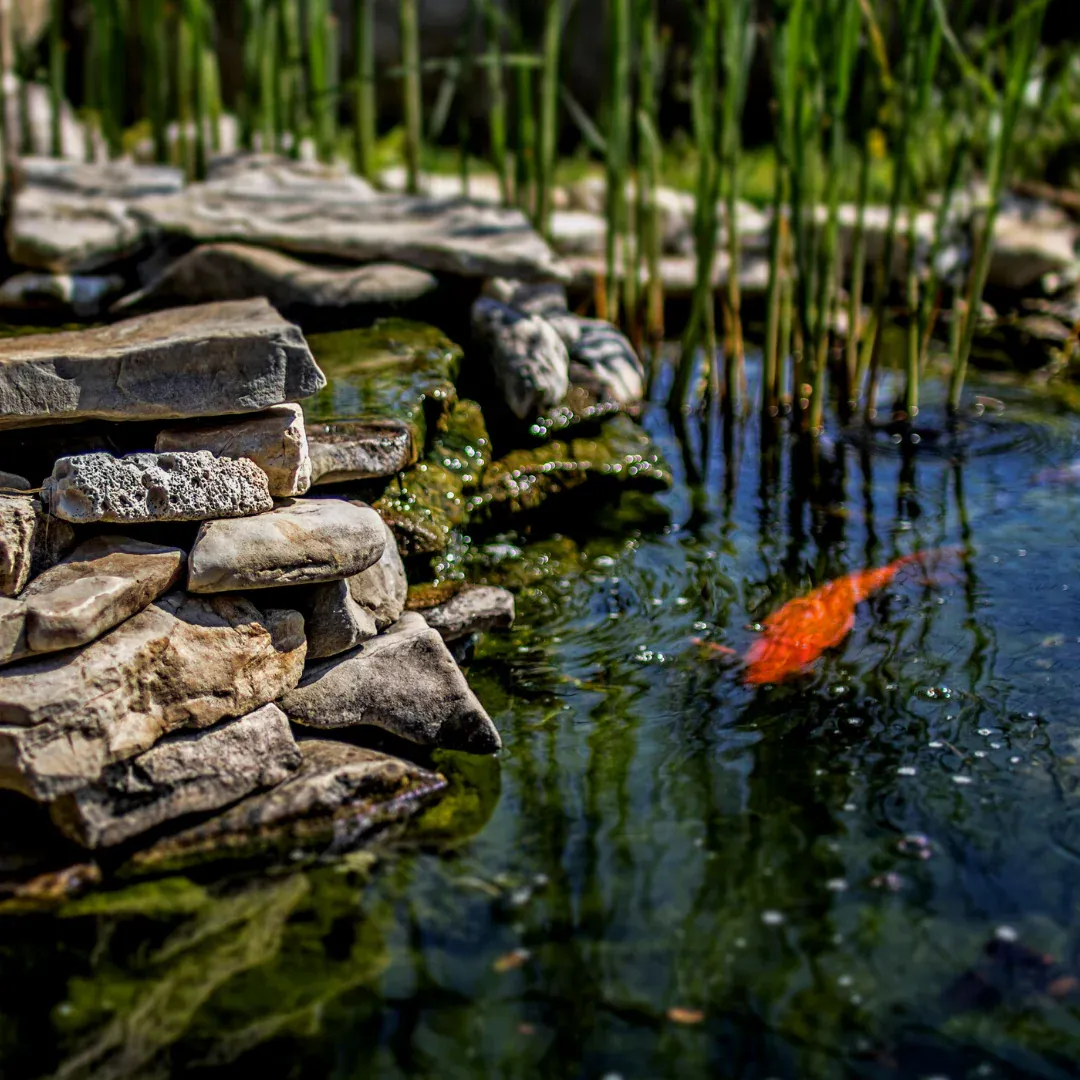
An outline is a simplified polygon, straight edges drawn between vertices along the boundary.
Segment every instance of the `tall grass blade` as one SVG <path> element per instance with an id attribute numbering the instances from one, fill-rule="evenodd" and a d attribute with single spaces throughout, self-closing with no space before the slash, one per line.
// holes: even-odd
<path id="1" fill-rule="evenodd" d="M 540 125 L 538 183 L 536 217 L 539 230 L 545 235 L 549 235 L 558 141 L 559 70 L 563 20 L 563 0 L 546 0 L 545 9 L 540 98 Z"/>
<path id="2" fill-rule="evenodd" d="M 407 177 L 407 190 L 411 193 L 418 192 L 422 157 L 422 129 L 421 58 L 417 9 L 417 0 L 399 0 L 399 8 L 404 90 L 405 151 Z"/>
<path id="3" fill-rule="evenodd" d="M 355 26 L 356 82 L 354 101 L 354 144 L 355 166 L 358 173 L 370 179 L 374 177 L 376 165 L 375 154 L 377 115 L 375 79 L 375 0 L 355 0 L 354 11 Z"/>

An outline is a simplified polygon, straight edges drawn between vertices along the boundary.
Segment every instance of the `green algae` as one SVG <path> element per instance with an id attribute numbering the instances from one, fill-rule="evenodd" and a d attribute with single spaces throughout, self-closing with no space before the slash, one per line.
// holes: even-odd
<path id="1" fill-rule="evenodd" d="M 470 502 L 470 510 L 494 510 L 501 506 L 514 512 L 533 510 L 550 497 L 598 481 L 633 490 L 656 492 L 671 487 L 671 473 L 658 448 L 628 416 L 616 416 L 606 422 L 595 438 L 575 438 L 567 441 L 555 440 L 534 448 L 515 450 L 491 463 L 486 471 L 477 494 Z"/>
<path id="2" fill-rule="evenodd" d="M 462 359 L 462 350 L 432 326 L 399 319 L 385 319 L 370 328 L 311 335 L 307 341 L 328 382 L 324 390 L 302 402 L 306 421 L 312 425 L 346 420 L 395 421 L 410 428 L 416 448 L 423 448 L 429 432 L 438 429 L 456 399 L 455 381 Z"/>
<path id="3" fill-rule="evenodd" d="M 414 823 L 413 838 L 419 842 L 443 847 L 462 844 L 482 830 L 494 811 L 501 793 L 501 774 L 498 760 L 489 756 L 476 756 L 448 751 L 435 751 L 433 765 L 448 781 L 448 790 L 440 800 L 421 813 Z"/>
<path id="4" fill-rule="evenodd" d="M 444 429 L 436 435 L 430 456 L 432 460 L 459 477 L 464 490 L 471 491 L 479 485 L 491 456 L 491 443 L 481 408 L 474 400 L 462 399 L 457 402 L 446 418 Z"/>
<path id="5" fill-rule="evenodd" d="M 391 480 L 384 493 L 373 505 L 394 532 L 403 556 L 435 554 L 446 550 L 456 529 L 466 522 L 466 503 L 461 475 L 432 461 L 424 461 Z"/>

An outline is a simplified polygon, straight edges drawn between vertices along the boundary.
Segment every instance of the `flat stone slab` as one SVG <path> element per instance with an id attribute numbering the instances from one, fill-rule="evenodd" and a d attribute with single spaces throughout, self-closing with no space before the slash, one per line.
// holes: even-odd
<path id="1" fill-rule="evenodd" d="M 298 683 L 306 656 L 302 616 L 292 610 L 260 610 L 242 596 L 195 598 L 178 592 L 163 597 L 98 640 L 75 650 L 0 670 L 0 783 L 47 802 L 99 780 L 105 767 L 147 751 L 161 736 L 182 728 L 206 728 L 227 717 L 244 715 L 281 696 Z"/>
<path id="2" fill-rule="evenodd" d="M 311 463 L 312 483 L 318 485 L 393 476 L 415 463 L 418 456 L 413 427 L 405 422 L 391 419 L 373 420 L 367 421 L 349 421 L 327 424 L 316 424 L 309 429 L 308 441 Z"/>
<path id="3" fill-rule="evenodd" d="M 30 495 L 0 494 L 0 596 L 12 597 L 20 593 L 32 576 L 54 564 L 73 543 L 74 535 L 69 525 L 44 513 L 38 500 Z"/>
<path id="4" fill-rule="evenodd" d="M 188 815 L 217 810 L 256 791 L 282 783 L 296 771 L 302 759 L 285 714 L 271 702 L 242 717 L 225 721 L 204 731 L 171 735 L 138 757 L 106 767 L 98 782 L 61 797 L 49 806 L 55 824 L 70 838 L 91 849 L 117 845 L 161 824 Z"/>
<path id="5" fill-rule="evenodd" d="M 563 340 L 543 317 L 525 314 L 489 297 L 482 297 L 473 306 L 472 317 L 473 336 L 486 353 L 495 379 L 511 412 L 521 420 L 529 419 L 561 403 L 569 388 L 569 356 Z"/>
<path id="6" fill-rule="evenodd" d="M 513 624 L 515 616 L 515 603 L 513 594 L 507 590 L 496 586 L 477 586 L 464 588 L 448 601 L 420 611 L 430 627 L 438 632 L 445 642 L 456 641 L 471 634 L 495 629 L 508 630 Z"/>
<path id="7" fill-rule="evenodd" d="M 282 698 L 281 706 L 294 722 L 326 730 L 365 724 L 378 727 L 419 745 L 483 754 L 491 753 L 501 748 L 501 739 L 491 720 L 469 686 L 440 636 L 416 612 L 406 612 L 390 630 L 343 657 L 310 665 L 300 685 Z"/>
<path id="8" fill-rule="evenodd" d="M 214 855 L 247 850 L 281 838 L 300 840 L 332 829 L 336 838 L 354 844 L 379 828 L 410 817 L 448 786 L 445 778 L 408 761 L 351 744 L 328 739 L 301 738 L 296 741 L 303 759 L 298 770 L 272 790 L 247 798 L 220 815 L 160 842 L 134 861 L 147 865 L 203 854 Z"/>
<path id="9" fill-rule="evenodd" d="M 204 450 L 222 458 L 244 458 L 254 463 L 267 477 L 270 495 L 277 497 L 288 497 L 305 494 L 311 484 L 311 463 L 302 408 L 292 403 L 275 406 L 261 413 L 225 424 L 206 427 L 165 429 L 158 434 L 154 449 L 159 453 L 182 451 L 188 452 Z"/>
<path id="10" fill-rule="evenodd" d="M 146 197 L 172 195 L 180 191 L 184 182 L 182 170 L 161 166 L 141 166 L 123 162 L 92 164 L 28 157 L 19 161 L 11 211 L 7 223 L 7 240 L 11 261 L 39 270 L 59 272 L 87 272 L 133 254 L 145 244 L 149 234 L 146 219 L 134 216 L 131 209 Z"/>
<path id="11" fill-rule="evenodd" d="M 243 242 L 299 254 L 313 254 L 355 262 L 391 261 L 436 272 L 473 277 L 504 276 L 527 280 L 563 278 L 565 271 L 552 250 L 519 210 L 480 205 L 459 199 L 374 193 L 368 185 L 350 184 L 339 174 L 317 170 L 280 159 L 271 166 L 264 161 L 260 169 L 245 169 L 240 163 L 176 194 L 138 201 L 137 212 L 140 221 L 165 233 L 201 242 Z"/>
<path id="12" fill-rule="evenodd" d="M 273 508 L 266 474 L 248 459 L 217 457 L 207 449 L 193 452 L 137 453 L 118 458 L 102 452 L 60 458 L 43 486 L 42 501 L 53 515 L 73 523 L 107 522 L 116 523 L 140 523 L 170 521 L 199 521 L 263 513 Z"/>
<path id="13" fill-rule="evenodd" d="M 175 260 L 146 286 L 117 303 L 116 311 L 139 306 L 160 306 L 265 297 L 278 309 L 301 307 L 336 309 L 352 307 L 378 307 L 412 302 L 435 290 L 439 280 L 427 271 L 395 263 L 380 262 L 358 267 L 333 267 L 307 263 L 280 252 L 244 244 L 223 243 L 203 245 Z"/>
<path id="14" fill-rule="evenodd" d="M 0 339 L 0 428 L 32 426 L 66 420 L 157 420 L 253 412 L 310 395 L 326 385 L 299 328 L 281 318 L 264 299 L 174 309 L 87 330 Z"/>
<path id="15" fill-rule="evenodd" d="M 200 594 L 329 581 L 350 577 L 375 563 L 383 553 L 386 535 L 379 515 L 369 507 L 333 499 L 285 500 L 268 513 L 254 517 L 206 522 L 202 525 L 189 556 L 188 590 Z"/>
<path id="16" fill-rule="evenodd" d="M 41 653 L 76 647 L 88 643 L 141 610 L 176 585 L 184 568 L 186 553 L 180 548 L 162 546 L 120 536 L 99 536 L 83 542 L 64 560 L 31 581 L 20 597 L 26 608 L 26 639 L 29 650 Z"/>

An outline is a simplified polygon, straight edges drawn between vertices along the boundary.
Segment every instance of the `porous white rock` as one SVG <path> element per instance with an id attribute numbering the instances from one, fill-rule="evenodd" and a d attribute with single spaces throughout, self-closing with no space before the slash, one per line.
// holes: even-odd
<path id="1" fill-rule="evenodd" d="M 273 509 L 266 474 L 248 459 L 220 458 L 205 450 L 195 452 L 137 453 L 118 458 L 104 452 L 60 458 L 43 486 L 42 500 L 52 514 L 72 523 L 111 522 L 199 521 L 256 514 Z"/>

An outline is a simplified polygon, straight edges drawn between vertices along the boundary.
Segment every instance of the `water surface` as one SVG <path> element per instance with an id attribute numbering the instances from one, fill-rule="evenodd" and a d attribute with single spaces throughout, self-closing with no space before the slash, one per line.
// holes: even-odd
<path id="1" fill-rule="evenodd" d="M 540 512 L 528 533 L 480 538 L 466 557 L 469 576 L 518 586 L 518 628 L 482 640 L 467 673 L 506 741 L 499 760 L 443 759 L 457 794 L 426 821 L 425 843 L 374 864 L 361 853 L 226 879 L 172 878 L 82 899 L 53 915 L 0 920 L 0 1074 L 13 1077 L 235 1076 L 239 1068 L 269 1077 L 1051 1077 L 1076 1075 L 1080 1058 L 1080 997 L 1066 980 L 1079 976 L 1080 802 L 1080 617 L 1080 487 L 1036 478 L 1080 455 L 1080 421 L 1048 400 L 996 386 L 1004 411 L 991 404 L 958 444 L 927 434 L 912 454 L 886 436 L 862 446 L 832 439 L 818 455 L 787 439 L 762 452 L 756 420 L 710 439 L 695 426 L 685 460 L 661 410 L 647 419 L 679 475 L 673 492 L 567 518 Z M 967 550 L 929 575 L 911 571 L 859 609 L 855 631 L 806 676 L 776 687 L 743 686 L 737 664 L 703 654 L 694 636 L 744 650 L 757 622 L 787 599 L 843 573 L 944 544 Z"/>

